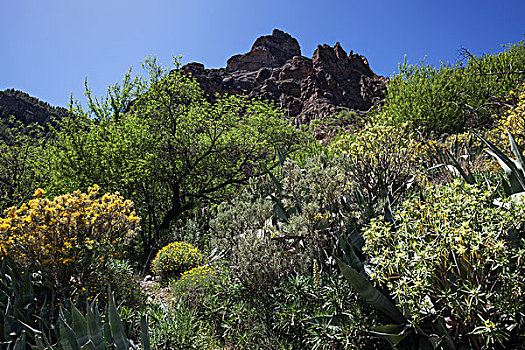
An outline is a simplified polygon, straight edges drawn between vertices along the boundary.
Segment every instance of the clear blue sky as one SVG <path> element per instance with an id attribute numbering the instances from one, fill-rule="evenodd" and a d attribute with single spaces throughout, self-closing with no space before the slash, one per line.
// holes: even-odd
<path id="1" fill-rule="evenodd" d="M 172 55 L 183 55 L 183 62 L 199 61 L 209 68 L 224 67 L 228 58 L 234 54 L 247 52 L 257 37 L 271 33 L 276 27 L 289 33 L 299 41 L 303 55 L 310 57 L 318 44 L 326 43 L 332 45 L 339 41 L 347 52 L 351 50 L 366 56 L 372 68 L 377 74 L 391 76 L 406 53 L 409 62 L 416 62 L 426 56 L 426 62 L 438 65 L 440 61 L 455 63 L 460 48 L 465 47 L 475 54 L 500 52 L 501 44 L 517 42 L 525 38 L 525 0 L 433 0 L 429 1 L 363 0 L 320 0 L 314 1 L 268 0 L 264 1 L 244 0 L 143 0 L 0 0 L 0 90 L 11 88 L 22 90 L 53 105 L 66 106 L 71 92 L 77 98 L 83 99 L 83 83 L 86 76 L 93 91 L 98 95 L 104 94 L 108 85 L 120 80 L 129 67 L 133 65 L 135 73 L 142 73 L 141 62 L 147 55 L 154 55 L 165 65 L 170 65 Z"/>

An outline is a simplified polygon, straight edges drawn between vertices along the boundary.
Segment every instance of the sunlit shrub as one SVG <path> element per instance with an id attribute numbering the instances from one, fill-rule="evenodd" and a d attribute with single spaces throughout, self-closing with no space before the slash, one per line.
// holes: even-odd
<path id="1" fill-rule="evenodd" d="M 157 254 L 154 260 L 153 260 L 151 268 L 154 273 L 164 278 L 177 276 L 200 265 L 204 262 L 204 255 L 192 244 L 184 242 L 173 242 L 162 248 Z"/>
<path id="2" fill-rule="evenodd" d="M 502 149 L 510 149 L 509 140 L 507 130 L 513 135 L 521 149 L 525 149 L 525 85 L 523 85 L 516 91 L 510 91 L 506 99 L 508 106 L 507 110 L 499 116 L 496 117 L 496 128 L 490 132 L 487 138 Z"/>
<path id="3" fill-rule="evenodd" d="M 375 206 L 378 202 L 383 184 L 391 200 L 394 200 L 403 194 L 407 187 L 411 183 L 416 172 L 416 167 L 418 159 L 416 151 L 419 144 L 417 135 L 405 128 L 387 125 L 379 121 L 371 121 L 361 130 L 355 133 L 348 133 L 340 135 L 328 148 L 335 158 L 335 163 L 342 173 L 359 188 L 369 206 Z"/>
<path id="4" fill-rule="evenodd" d="M 428 188 L 423 194 L 405 202 L 396 215 L 397 229 L 380 220 L 374 220 L 364 233 L 366 244 L 365 249 L 373 265 L 370 274 L 371 278 L 381 286 L 388 289 L 412 324 L 425 328 L 430 327 L 439 335 L 439 322 L 445 322 L 451 335 L 458 334 L 456 343 L 470 343 L 470 348 L 491 347 L 511 341 L 519 341 L 518 336 L 524 320 L 523 315 L 525 304 L 525 269 L 523 263 L 525 236 L 523 231 L 525 220 L 525 206 L 508 201 L 499 207 L 493 205 L 493 189 L 486 190 L 477 186 L 465 184 L 458 180 L 447 186 Z"/>
<path id="5" fill-rule="evenodd" d="M 217 273 L 215 266 L 203 265 L 204 266 L 199 266 L 187 271 L 183 272 L 178 280 L 176 280 L 175 285 L 180 288 L 182 288 L 187 285 L 198 285 L 203 287 L 207 287 L 211 285 Z"/>
<path id="6" fill-rule="evenodd" d="M 72 287 L 81 288 L 89 281 L 93 272 L 103 268 L 106 258 L 110 256 L 116 257 L 123 254 L 126 245 L 139 229 L 139 218 L 134 214 L 132 201 L 125 200 L 117 193 L 104 195 L 98 199 L 99 186 L 95 185 L 88 189 L 88 194 L 79 191 L 56 197 L 52 200 L 42 197 L 45 191 L 38 189 L 35 193 L 36 198 L 21 206 L 7 209 L 0 221 L 0 249 L 30 271 L 41 271 L 52 278 L 59 291 L 68 290 Z"/>
<path id="7" fill-rule="evenodd" d="M 180 278 L 172 280 L 170 284 L 170 290 L 175 300 L 179 303 L 181 303 L 194 310 L 201 307 L 202 301 L 212 290 L 229 271 L 226 267 L 215 265 L 205 265 L 196 267 L 181 274 Z"/>
<path id="8" fill-rule="evenodd" d="M 458 133 L 468 128 L 490 125 L 493 121 L 492 114 L 500 112 L 506 95 L 523 83 L 523 75 L 518 73 L 525 69 L 525 40 L 507 46 L 504 52 L 492 55 L 487 54 L 477 57 L 465 51 L 463 61 L 454 65 L 442 63 L 439 68 L 423 63 L 409 66 L 406 61 L 399 66 L 399 73 L 392 78 L 388 85 L 386 101 L 381 113 L 381 117 L 393 125 L 402 125 L 407 122 L 412 126 L 420 129 L 427 134 Z"/>

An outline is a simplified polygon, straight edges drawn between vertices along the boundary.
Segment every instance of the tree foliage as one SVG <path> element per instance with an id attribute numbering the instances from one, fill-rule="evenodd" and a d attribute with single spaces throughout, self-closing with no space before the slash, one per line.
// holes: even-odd
<path id="1" fill-rule="evenodd" d="M 53 191 L 60 191 L 81 188 L 95 182 L 108 191 L 120 191 L 135 202 L 138 211 L 144 220 L 142 238 L 146 251 L 160 239 L 160 233 L 168 229 L 173 220 L 202 201 L 221 200 L 229 196 L 234 188 L 245 184 L 251 176 L 262 174 L 276 165 L 276 151 L 290 152 L 304 145 L 306 136 L 290 126 L 279 111 L 268 103 L 239 96 L 217 96 L 214 102 L 209 102 L 196 81 L 179 70 L 167 71 L 150 59 L 144 63 L 149 72 L 149 79 L 132 78 L 127 73 L 122 85 L 111 86 L 106 97 L 100 100 L 92 98 L 88 89 L 89 110 L 85 111 L 78 104 L 73 108 L 76 118 L 65 118 L 56 135 L 57 141 L 50 158 L 53 169 Z"/>
<path id="2" fill-rule="evenodd" d="M 13 117 L 0 120 L 0 213 L 12 206 L 19 205 L 28 200 L 39 185 L 46 181 L 47 176 L 45 171 L 41 171 L 42 163 L 43 151 L 48 143 L 46 138 L 43 134 L 43 128 L 37 124 L 25 125 L 20 121 Z"/>

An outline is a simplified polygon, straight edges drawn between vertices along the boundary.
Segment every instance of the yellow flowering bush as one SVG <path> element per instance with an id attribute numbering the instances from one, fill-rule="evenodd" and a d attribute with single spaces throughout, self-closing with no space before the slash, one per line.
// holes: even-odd
<path id="1" fill-rule="evenodd" d="M 516 92 L 511 90 L 505 102 L 510 106 L 502 116 L 496 116 L 496 128 L 489 133 L 488 138 L 502 149 L 509 149 L 510 147 L 508 135 L 506 130 L 512 133 L 521 149 L 525 149 L 525 84 Z"/>
<path id="2" fill-rule="evenodd" d="M 81 288 L 91 277 L 92 272 L 104 267 L 107 257 L 115 257 L 122 253 L 125 246 L 139 229 L 139 218 L 134 214 L 132 201 L 125 200 L 117 193 L 104 195 L 98 199 L 99 187 L 95 185 L 88 189 L 88 193 L 77 191 L 50 199 L 42 197 L 45 192 L 41 189 L 37 189 L 32 200 L 18 207 L 8 208 L 0 220 L 0 251 L 10 256 L 30 271 L 39 272 L 51 277 L 58 290 L 66 290 L 72 287 Z"/>
<path id="3" fill-rule="evenodd" d="M 224 267 L 216 265 L 203 265 L 184 272 L 180 276 L 180 277 L 170 282 L 170 286 L 171 294 L 178 303 L 182 303 L 191 308 L 192 309 L 201 309 L 205 306 L 207 298 L 211 295 L 213 295 L 213 288 L 221 285 L 221 281 L 228 275 L 228 270 Z"/>
<path id="4" fill-rule="evenodd" d="M 197 247 L 189 243 L 183 242 L 173 242 L 162 248 L 157 254 L 152 263 L 152 271 L 156 274 L 162 277 L 172 277 L 177 276 L 202 264 L 204 260 L 203 253 L 199 252 Z"/>
<path id="5" fill-rule="evenodd" d="M 219 271 L 216 266 L 204 265 L 203 266 L 199 266 L 187 271 L 183 272 L 180 277 L 175 283 L 175 288 L 180 288 L 196 286 L 201 287 L 208 287 L 212 285 L 214 281 L 218 276 Z"/>

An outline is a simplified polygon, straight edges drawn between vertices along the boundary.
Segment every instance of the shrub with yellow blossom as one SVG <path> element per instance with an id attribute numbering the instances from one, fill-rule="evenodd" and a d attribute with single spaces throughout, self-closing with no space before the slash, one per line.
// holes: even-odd
<path id="1" fill-rule="evenodd" d="M 121 254 L 125 246 L 139 229 L 139 219 L 133 210 L 133 202 L 124 199 L 117 193 L 104 195 L 98 199 L 99 187 L 95 185 L 88 189 L 88 193 L 77 191 L 50 199 L 42 197 L 45 192 L 41 189 L 37 189 L 33 199 L 19 207 L 12 207 L 4 211 L 4 217 L 0 219 L 0 250 L 14 259 L 30 271 L 39 272 L 52 278 L 54 285 L 61 291 L 69 291 L 73 288 L 83 288 L 92 277 L 93 272 L 103 270 L 108 257 L 115 257 Z"/>
<path id="2" fill-rule="evenodd" d="M 175 279 L 170 282 L 170 289 L 173 296 L 179 303 L 182 303 L 193 309 L 202 308 L 206 298 L 211 294 L 214 287 L 221 284 L 221 280 L 228 276 L 228 271 L 225 267 L 217 265 L 205 265 L 196 267 L 181 274 L 179 278 Z"/>
<path id="3" fill-rule="evenodd" d="M 213 285 L 214 279 L 218 278 L 219 271 L 218 267 L 214 266 L 207 265 L 203 265 L 184 272 L 181 274 L 180 278 L 175 281 L 174 286 L 175 288 L 179 288 L 200 287 L 205 288 Z"/>
<path id="4" fill-rule="evenodd" d="M 525 149 L 525 85 L 523 85 L 516 91 L 510 91 L 505 101 L 508 107 L 506 111 L 500 116 L 496 116 L 496 128 L 490 131 L 489 135 L 486 137 L 502 149 L 510 149 L 509 140 L 507 130 L 513 135 L 518 145 L 521 149 Z"/>
<path id="5" fill-rule="evenodd" d="M 192 244 L 184 242 L 173 242 L 162 248 L 157 254 L 152 263 L 152 269 L 154 273 L 164 278 L 167 277 L 173 277 L 183 273 L 202 264 L 204 260 L 203 254 Z"/>

